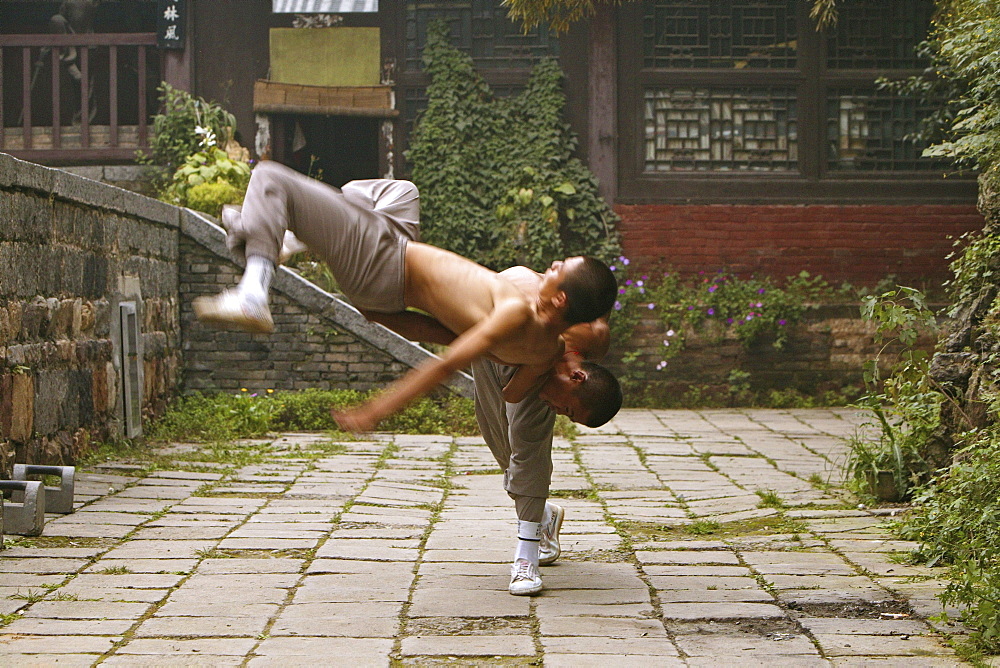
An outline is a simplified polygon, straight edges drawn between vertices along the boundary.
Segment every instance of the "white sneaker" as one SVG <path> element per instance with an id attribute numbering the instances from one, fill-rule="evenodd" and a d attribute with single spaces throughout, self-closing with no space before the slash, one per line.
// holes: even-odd
<path id="1" fill-rule="evenodd" d="M 274 329 L 273 320 L 266 300 L 252 297 L 235 290 L 228 290 L 211 297 L 199 297 L 194 300 L 193 305 L 196 316 L 202 323 L 222 328 L 234 329 L 254 333 L 271 333 Z"/>
<path id="2" fill-rule="evenodd" d="M 539 565 L 543 566 L 552 564 L 558 559 L 561 553 L 561 549 L 559 539 L 559 534 L 564 517 L 565 512 L 563 508 L 554 504 L 546 504 L 551 507 L 551 514 L 550 521 L 542 527 L 541 537 L 539 545 Z"/>
<path id="3" fill-rule="evenodd" d="M 509 586 L 509 592 L 513 595 L 532 595 L 536 594 L 542 590 L 543 584 L 537 567 L 529 561 L 525 559 L 516 559 L 511 568 L 511 580 Z"/>

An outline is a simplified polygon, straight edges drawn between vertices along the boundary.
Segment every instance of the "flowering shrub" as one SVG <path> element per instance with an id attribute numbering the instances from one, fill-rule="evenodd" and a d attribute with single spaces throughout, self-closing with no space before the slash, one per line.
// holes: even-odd
<path id="1" fill-rule="evenodd" d="M 619 277 L 619 294 L 610 323 L 613 340 L 627 341 L 644 311 L 653 311 L 664 327 L 662 358 L 657 365 L 658 370 L 667 367 L 667 361 L 683 350 L 685 338 L 694 332 L 721 340 L 731 335 L 747 346 L 764 339 L 770 339 L 773 347 L 780 348 L 786 343 L 790 327 L 801 318 L 810 302 L 819 302 L 832 296 L 832 290 L 821 277 L 811 277 L 807 271 L 790 278 L 780 285 L 768 277 L 742 278 L 723 269 L 710 274 L 701 271 L 696 277 L 669 272 L 656 277 L 648 274 L 634 275 L 628 272 L 629 259 L 620 255 L 611 267 Z"/>

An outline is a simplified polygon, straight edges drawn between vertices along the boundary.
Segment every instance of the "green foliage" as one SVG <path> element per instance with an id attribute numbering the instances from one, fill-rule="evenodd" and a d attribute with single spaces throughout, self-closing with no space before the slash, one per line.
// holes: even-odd
<path id="1" fill-rule="evenodd" d="M 572 255 L 592 255 L 606 260 L 620 253 L 615 214 L 599 196 L 595 180 L 584 165 L 572 155 L 577 143 L 563 117 L 565 102 L 561 89 L 561 73 L 555 60 L 545 60 L 535 68 L 523 94 L 498 100 L 475 70 L 469 57 L 448 43 L 448 26 L 441 21 L 430 27 L 423 61 L 432 81 L 428 89 L 428 107 L 418 120 L 407 156 L 413 167 L 412 178 L 421 191 L 421 223 L 423 239 L 498 270 L 518 263 L 541 271 L 553 260 Z"/>
<path id="2" fill-rule="evenodd" d="M 203 131 L 203 145 L 201 150 L 188 156 L 182 166 L 177 169 L 164 193 L 163 200 L 182 206 L 186 206 L 218 216 L 224 204 L 236 204 L 242 202 L 250 177 L 250 165 L 240 160 L 233 160 L 222 150 L 215 146 L 215 137 L 208 131 Z"/>
<path id="3" fill-rule="evenodd" d="M 862 303 L 862 317 L 876 325 L 876 342 L 883 345 L 876 357 L 864 365 L 864 376 L 868 391 L 858 402 L 858 406 L 868 411 L 872 417 L 867 426 L 874 427 L 875 441 L 856 436 L 850 443 L 852 449 L 846 472 L 856 491 L 869 496 L 873 495 L 879 471 L 892 471 L 896 492 L 900 498 L 907 498 L 915 487 L 927 481 L 932 471 L 923 451 L 940 425 L 941 406 L 947 397 L 934 383 L 929 374 L 930 357 L 926 351 L 912 348 L 921 332 L 933 332 L 937 329 L 935 316 L 926 306 L 923 295 L 913 288 L 900 287 L 877 296 L 867 296 Z M 886 364 L 885 355 L 902 345 L 894 360 Z M 882 371 L 888 365 L 888 373 Z"/>
<path id="4" fill-rule="evenodd" d="M 1000 162 L 1000 56 L 1000 5 L 993 0 L 940 0 L 932 39 L 935 49 L 936 74 L 955 84 L 956 113 L 949 129 L 954 137 L 924 150 L 924 156 L 950 158 L 960 164 L 975 167 L 985 172 Z"/>
<path id="5" fill-rule="evenodd" d="M 979 232 L 963 234 L 956 242 L 956 246 L 963 246 L 955 255 L 950 267 L 954 277 L 946 284 L 954 304 L 948 315 L 954 317 L 963 306 L 968 304 L 978 296 L 983 289 L 997 284 L 1000 279 L 1000 238 L 988 233 Z"/>
<path id="6" fill-rule="evenodd" d="M 221 443 L 243 438 L 261 437 L 275 431 L 313 431 L 336 430 L 337 426 L 330 413 L 331 409 L 344 409 L 366 399 L 368 394 L 350 390 L 329 390 L 310 389 L 299 392 L 277 392 L 270 390 L 260 393 L 251 393 L 245 390 L 235 394 L 224 393 L 206 394 L 196 393 L 178 398 L 166 413 L 151 425 L 148 432 L 150 439 Z M 472 400 L 448 395 L 441 398 L 424 398 L 414 402 L 400 413 L 384 421 L 379 429 L 404 433 L 440 433 L 458 435 L 478 434 Z"/>
<path id="7" fill-rule="evenodd" d="M 186 203 L 189 208 L 210 214 L 218 219 L 221 215 L 223 206 L 227 204 L 237 204 L 241 203 L 246 192 L 228 182 L 220 180 L 214 182 L 203 182 L 189 188 L 186 195 Z"/>
<path id="8" fill-rule="evenodd" d="M 804 271 L 780 284 L 768 277 L 743 278 L 724 270 L 709 274 L 701 272 L 695 277 L 668 272 L 652 279 L 648 274 L 632 279 L 626 270 L 629 260 L 621 256 L 612 264 L 619 278 L 619 294 L 609 323 L 613 340 L 627 341 L 644 311 L 654 311 L 664 328 L 662 357 L 657 369 L 665 368 L 667 360 L 678 355 L 684 349 L 685 339 L 695 333 L 720 341 L 732 335 L 746 347 L 767 339 L 778 350 L 785 345 L 791 328 L 799 321 L 811 304 L 821 303 L 830 299 L 834 292 L 820 276 L 813 277 Z"/>
<path id="9" fill-rule="evenodd" d="M 973 631 L 971 641 L 980 648 L 994 653 L 1000 649 L 1000 570 L 996 567 L 1000 559 L 1000 434 L 994 426 L 975 434 L 967 434 L 972 443 L 957 453 L 956 464 L 915 497 L 915 508 L 901 528 L 902 537 L 922 543 L 917 556 L 930 565 L 947 564 L 951 566 L 948 586 L 942 597 L 943 603 L 956 605 L 962 609 L 962 619 Z"/>
<path id="10" fill-rule="evenodd" d="M 136 154 L 141 162 L 165 167 L 171 173 L 184 163 L 187 157 L 198 151 L 201 141 L 195 130 L 200 127 L 208 129 L 217 137 L 228 137 L 236 129 L 235 117 L 219 105 L 194 96 L 185 91 L 174 88 L 164 81 L 158 89 L 162 111 L 153 117 L 149 154 Z"/>

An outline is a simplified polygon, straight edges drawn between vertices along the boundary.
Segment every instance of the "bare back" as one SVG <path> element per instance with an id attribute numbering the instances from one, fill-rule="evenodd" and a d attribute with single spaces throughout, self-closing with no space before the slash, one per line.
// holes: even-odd
<path id="1" fill-rule="evenodd" d="M 510 365 L 539 364 L 549 362 L 561 349 L 561 343 L 555 334 L 540 321 L 533 307 L 532 293 L 527 283 L 519 285 L 506 277 L 507 271 L 499 274 L 449 251 L 417 242 L 409 242 L 406 251 L 405 305 L 425 311 L 454 333 L 460 335 L 480 323 L 501 314 L 514 326 L 502 340 L 495 341 L 488 351 L 491 358 Z M 518 282 L 524 281 L 526 277 L 517 276 Z"/>

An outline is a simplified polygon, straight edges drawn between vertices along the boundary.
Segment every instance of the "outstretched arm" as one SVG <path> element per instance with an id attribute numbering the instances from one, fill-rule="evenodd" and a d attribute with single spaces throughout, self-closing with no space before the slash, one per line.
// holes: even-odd
<path id="1" fill-rule="evenodd" d="M 530 316 L 530 309 L 523 302 L 512 302 L 498 306 L 489 317 L 481 321 L 457 338 L 443 356 L 415 368 L 381 394 L 358 407 L 342 412 L 333 412 L 333 417 L 344 430 L 355 432 L 370 431 L 383 419 L 401 409 L 411 401 L 428 393 L 457 371 L 468 366 L 471 362 L 485 354 L 499 342 L 507 338 L 527 321 Z"/>

